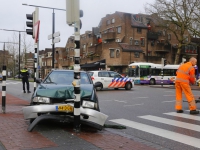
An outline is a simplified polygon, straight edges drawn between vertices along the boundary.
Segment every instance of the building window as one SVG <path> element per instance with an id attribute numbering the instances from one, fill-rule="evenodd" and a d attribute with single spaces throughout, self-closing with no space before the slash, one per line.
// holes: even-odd
<path id="1" fill-rule="evenodd" d="M 134 45 L 139 45 L 139 40 L 134 40 Z"/>
<path id="2" fill-rule="evenodd" d="M 142 29 L 141 28 L 137 28 L 137 33 L 142 33 Z"/>
<path id="3" fill-rule="evenodd" d="M 117 33 L 120 34 L 121 32 L 121 26 L 119 27 L 117 27 Z"/>
<path id="4" fill-rule="evenodd" d="M 116 49 L 116 58 L 119 58 L 120 54 L 120 50 L 118 49 Z"/>
<path id="5" fill-rule="evenodd" d="M 131 36 L 130 41 L 130 45 L 133 45 L 133 38 Z"/>
<path id="6" fill-rule="evenodd" d="M 109 20 L 108 19 L 106 23 L 107 25 L 111 24 L 111 21 Z"/>
<path id="7" fill-rule="evenodd" d="M 115 54 L 115 50 L 114 49 L 110 49 L 110 58 L 114 58 Z"/>
<path id="8" fill-rule="evenodd" d="M 141 46 L 145 46 L 145 38 L 143 37 L 141 37 Z"/>
<path id="9" fill-rule="evenodd" d="M 187 35 L 184 35 L 183 38 L 185 43 L 187 43 L 189 40 Z"/>
<path id="10" fill-rule="evenodd" d="M 168 34 L 168 40 L 171 40 L 171 34 Z"/>
<path id="11" fill-rule="evenodd" d="M 135 58 L 139 58 L 140 57 L 140 53 L 138 52 L 134 52 L 134 54 Z"/>
<path id="12" fill-rule="evenodd" d="M 163 34 L 164 37 L 166 35 L 166 31 L 164 29 L 162 34 Z"/>
<path id="13" fill-rule="evenodd" d="M 111 22 L 111 23 L 115 23 L 115 19 L 113 18 Z"/>

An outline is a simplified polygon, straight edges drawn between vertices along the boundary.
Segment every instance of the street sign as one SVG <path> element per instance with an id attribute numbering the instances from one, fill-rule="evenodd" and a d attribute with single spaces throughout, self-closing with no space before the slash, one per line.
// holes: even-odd
<path id="1" fill-rule="evenodd" d="M 39 42 L 38 41 L 39 34 L 40 20 L 38 21 L 34 24 L 34 28 L 32 29 L 34 29 L 35 43 Z"/>
<path id="2" fill-rule="evenodd" d="M 60 36 L 60 32 L 59 31 L 55 33 L 54 32 L 53 36 L 56 37 Z"/>
<path id="3" fill-rule="evenodd" d="M 49 36 L 48 34 L 48 40 L 53 39 L 51 38 L 53 37 L 51 33 Z"/>
<path id="4" fill-rule="evenodd" d="M 54 39 L 53 43 L 57 43 L 60 42 L 60 37 L 58 37 Z"/>

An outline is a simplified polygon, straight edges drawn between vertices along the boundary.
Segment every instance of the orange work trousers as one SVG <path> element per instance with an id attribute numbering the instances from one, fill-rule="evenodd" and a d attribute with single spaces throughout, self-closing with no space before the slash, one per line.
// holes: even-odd
<path id="1" fill-rule="evenodd" d="M 175 83 L 176 95 L 176 100 L 175 109 L 178 110 L 182 110 L 182 92 L 184 92 L 184 93 L 189 105 L 189 110 L 196 110 L 196 105 L 194 96 L 191 90 L 191 88 L 189 84 L 181 82 L 177 82 Z"/>

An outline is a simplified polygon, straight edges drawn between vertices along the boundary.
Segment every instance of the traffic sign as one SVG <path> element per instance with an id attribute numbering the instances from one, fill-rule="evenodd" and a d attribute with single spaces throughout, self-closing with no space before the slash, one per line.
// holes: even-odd
<path id="1" fill-rule="evenodd" d="M 60 37 L 58 37 L 54 39 L 53 43 L 57 43 L 60 42 Z"/>
<path id="2" fill-rule="evenodd" d="M 59 31 L 55 33 L 54 32 L 53 37 L 57 37 L 60 36 L 60 32 Z"/>

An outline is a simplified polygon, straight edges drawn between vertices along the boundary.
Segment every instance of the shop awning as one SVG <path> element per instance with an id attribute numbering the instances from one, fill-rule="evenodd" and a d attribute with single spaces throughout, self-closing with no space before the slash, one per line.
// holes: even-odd
<path id="1" fill-rule="evenodd" d="M 105 68 L 106 62 L 105 58 L 104 60 L 96 61 L 98 62 L 89 63 L 81 65 L 81 67 L 82 69 L 87 68 L 94 68 L 98 69 L 101 68 Z"/>

